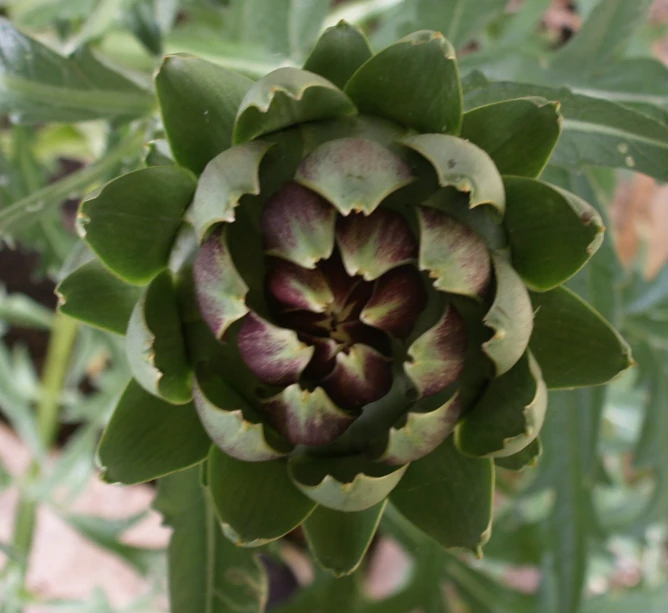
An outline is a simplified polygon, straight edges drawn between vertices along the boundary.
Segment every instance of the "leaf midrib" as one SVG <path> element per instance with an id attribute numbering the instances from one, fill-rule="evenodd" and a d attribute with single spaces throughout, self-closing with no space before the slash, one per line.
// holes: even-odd
<path id="1" fill-rule="evenodd" d="M 17 76 L 6 74 L 0 74 L 0 92 L 4 91 L 11 95 L 17 94 L 34 102 L 40 106 L 58 107 L 75 110 L 91 111 L 95 114 L 103 113 L 105 114 L 124 115 L 149 113 L 154 108 L 154 101 L 149 93 L 135 92 L 126 92 L 111 90 L 70 88 L 44 84 Z"/>
<path id="2" fill-rule="evenodd" d="M 564 131 L 568 131 L 594 133 L 604 134 L 633 142 L 637 142 L 664 149 L 668 151 L 668 141 L 655 139 L 625 130 L 602 124 L 589 121 L 584 121 L 572 119 L 564 119 L 562 124 Z"/>

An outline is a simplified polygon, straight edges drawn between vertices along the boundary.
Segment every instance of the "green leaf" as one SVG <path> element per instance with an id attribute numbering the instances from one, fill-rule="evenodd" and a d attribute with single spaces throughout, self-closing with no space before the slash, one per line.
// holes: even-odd
<path id="1" fill-rule="evenodd" d="M 492 260 L 494 267 L 496 286 L 496 294 L 491 307 L 483 319 L 484 324 L 494 332 L 493 336 L 482 344 L 484 353 L 494 362 L 497 377 L 509 371 L 525 352 L 532 333 L 533 321 L 533 314 L 531 302 L 526 287 L 512 266 L 501 256 L 494 254 Z"/>
<path id="2" fill-rule="evenodd" d="M 3 324 L 29 328 L 45 329 L 49 329 L 52 323 L 53 315 L 52 311 L 27 295 L 16 292 L 10 293 L 6 293 L 3 286 L 0 284 L 0 320 Z"/>
<path id="3" fill-rule="evenodd" d="M 330 0 L 289 0 L 289 11 L 287 24 L 290 47 L 290 55 L 294 58 L 301 58 L 306 56 L 313 47 L 322 29 L 323 23 L 331 4 Z M 263 13 L 267 11 L 266 3 L 261 5 Z"/>
<path id="4" fill-rule="evenodd" d="M 194 390 L 194 399 L 197 410 L 203 425 L 213 442 L 228 455 L 244 461 L 264 461 L 276 459 L 286 454 L 291 449 L 274 449 L 269 443 L 266 426 L 261 423 L 260 418 L 249 403 L 231 386 L 218 376 L 209 370 L 198 366 Z M 225 368 L 229 375 L 229 368 Z"/>
<path id="5" fill-rule="evenodd" d="M 491 382 L 478 402 L 465 413 L 455 432 L 456 447 L 463 453 L 477 457 L 509 457 L 521 451 L 537 438 L 544 421 L 547 404 L 547 390 L 541 376 L 540 368 L 531 354 L 527 352 L 523 358 L 506 373 Z"/>
<path id="6" fill-rule="evenodd" d="M 88 244 L 111 270 L 126 281 L 140 285 L 147 283 L 159 272 L 167 267 L 170 252 L 185 211 L 195 191 L 195 181 L 190 173 L 176 166 L 155 166 L 136 171 L 117 178 L 104 186 L 100 192 L 85 200 L 80 207 L 79 220 L 84 238 Z"/>
<path id="7" fill-rule="evenodd" d="M 601 390 L 579 390 L 550 394 L 550 409 L 542 435 L 544 455 L 541 467 L 556 495 L 550 516 L 547 522 L 549 551 L 547 568 L 554 582 L 554 594 L 548 596 L 551 611 L 578 611 L 587 574 L 587 563 L 590 537 L 592 530 L 593 511 L 591 497 L 597 454 L 590 441 L 590 429 L 598 427 L 598 415 L 602 406 Z M 598 394 L 598 402 L 592 397 L 592 393 Z"/>
<path id="8" fill-rule="evenodd" d="M 343 512 L 319 507 L 304 521 L 304 532 L 311 551 L 321 565 L 338 577 L 352 573 L 358 568 L 372 540 L 383 513 L 387 500 L 360 512 Z"/>
<path id="9" fill-rule="evenodd" d="M 570 278 L 584 265 L 600 246 L 603 240 L 603 222 L 596 209 L 575 195 L 537 180 L 513 177 L 504 177 L 507 201 L 504 221 L 511 250 L 513 266 L 530 288 L 539 291 L 552 289 Z"/>
<path id="10" fill-rule="evenodd" d="M 366 39 L 360 31 L 346 23 L 342 21 L 337 25 L 327 29 L 321 36 L 304 65 L 304 69 L 322 76 L 330 81 L 339 88 L 343 89 L 357 69 L 372 56 L 372 52 Z"/>
<path id="11" fill-rule="evenodd" d="M 192 398 L 192 372 L 189 366 L 183 334 L 176 287 L 171 271 L 166 270 L 156 276 L 150 283 L 133 309 L 128 325 L 126 336 L 126 353 L 133 377 L 145 390 L 173 404 L 187 404 Z"/>
<path id="12" fill-rule="evenodd" d="M 241 102 L 234 127 L 233 141 L 236 145 L 269 133 L 303 123 L 352 115 L 356 112 L 355 106 L 345 94 L 331 83 L 319 75 L 295 68 L 287 67 L 277 69 L 254 84 Z"/>
<path id="13" fill-rule="evenodd" d="M 304 455 L 299 456 L 293 455 L 289 461 L 289 473 L 295 485 L 310 498 L 319 504 L 331 509 L 346 512 L 357 512 L 365 510 L 383 501 L 397 484 L 405 473 L 407 465 L 399 467 L 385 465 L 371 460 L 361 455 L 353 455 L 334 457 L 320 457 Z"/>
<path id="14" fill-rule="evenodd" d="M 465 92 L 465 107 L 469 109 L 524 96 L 537 96 L 560 102 L 563 117 L 562 134 L 551 160 L 552 164 L 578 170 L 588 164 L 632 169 L 649 175 L 663 181 L 668 181 L 668 127 L 655 119 L 614 102 L 576 94 L 566 88 L 556 88 L 512 82 L 489 82 L 477 72 Z"/>
<path id="15" fill-rule="evenodd" d="M 130 484 L 145 482 L 197 464 L 207 456 L 211 442 L 202 427 L 193 405 L 173 406 L 144 391 L 137 383 L 131 381 L 125 390 L 102 437 L 98 451 L 99 460 L 104 469 L 103 477 L 106 481 Z"/>
<path id="16" fill-rule="evenodd" d="M 141 289 L 126 283 L 114 275 L 97 260 L 93 260 L 76 269 L 57 286 L 56 291 L 59 297 L 59 307 L 60 311 L 74 318 L 93 326 L 119 334 L 125 334 L 132 311 L 141 293 Z"/>
<path id="17" fill-rule="evenodd" d="M 520 471 L 527 467 L 535 467 L 542 452 L 542 445 L 539 438 L 535 438 L 528 446 L 516 453 L 509 456 L 495 458 L 495 465 L 508 470 L 516 471 Z"/>
<path id="18" fill-rule="evenodd" d="M 148 515 L 145 510 L 137 514 L 120 519 L 114 519 L 76 514 L 61 514 L 60 516 L 67 524 L 81 535 L 96 545 L 118 556 L 131 565 L 142 574 L 146 575 L 155 565 L 155 559 L 159 555 L 158 551 L 136 547 L 124 544 L 121 539 L 122 533 L 134 526 Z"/>
<path id="19" fill-rule="evenodd" d="M 32 406 L 34 399 L 33 390 L 37 385 L 37 375 L 32 372 L 27 373 L 23 372 L 16 363 L 17 352 L 16 347 L 12 356 L 9 350 L 3 342 L 0 346 L 0 406 L 2 406 L 2 414 L 33 456 L 41 460 L 46 460 L 46 453 L 37 421 L 36 413 Z M 22 389 L 21 381 L 34 382 L 28 390 Z M 28 362 L 32 368 L 32 361 Z"/>
<path id="20" fill-rule="evenodd" d="M 620 594 L 610 593 L 584 602 L 581 611 L 585 613 L 627 613 L 632 610 L 644 613 L 663 613 L 668 597 L 665 586 L 658 586 L 651 588 L 646 586 L 624 591 Z"/>
<path id="21" fill-rule="evenodd" d="M 576 75 L 580 78 L 610 64 L 620 55 L 639 26 L 646 20 L 651 0 L 642 0 L 631 2 L 624 0 L 601 0 L 582 25 L 574 38 L 555 55 L 551 62 L 550 69 L 560 75 Z"/>
<path id="22" fill-rule="evenodd" d="M 230 70 L 206 61 L 186 55 L 171 55 L 164 59 L 155 80 L 163 121 L 174 156 L 178 163 L 196 173 L 200 173 L 211 159 L 231 145 L 233 126 L 238 107 L 253 83 L 250 79 Z"/>
<path id="23" fill-rule="evenodd" d="M 208 469 L 208 482 L 217 514 L 223 524 L 229 538 L 233 538 L 237 545 L 256 546 L 280 538 L 301 524 L 315 508 L 315 504 L 301 493 L 293 484 L 288 475 L 286 461 L 281 459 L 264 462 L 245 462 L 228 456 L 214 446 L 209 456 Z"/>
<path id="24" fill-rule="evenodd" d="M 460 136 L 481 148 L 490 156 L 501 174 L 523 176 L 535 178 L 540 175 L 555 147 L 561 132 L 561 117 L 558 104 L 541 98 L 521 98 L 489 104 L 472 110 L 464 114 L 462 127 Z"/>
<path id="25" fill-rule="evenodd" d="M 192 204 L 187 212 L 186 218 L 194 227 L 200 242 L 204 240 L 207 230 L 217 222 L 232 222 L 236 219 L 234 210 L 242 196 L 249 194 L 260 195 L 260 182 L 259 173 L 260 163 L 272 144 L 260 142 L 249 142 L 225 150 L 212 159 L 206 166 L 199 180 Z"/>
<path id="26" fill-rule="evenodd" d="M 49 26 L 58 18 L 72 21 L 85 19 L 89 14 L 98 0 L 34 0 L 24 3 L 12 2 L 12 17 L 15 22 L 26 28 L 44 28 Z"/>
<path id="27" fill-rule="evenodd" d="M 593 75 L 583 80 L 573 80 L 572 89 L 575 93 L 597 98 L 603 98 L 632 108 L 655 118 L 664 123 L 668 123 L 668 66 L 655 58 L 632 58 L 613 63 L 607 70 L 598 71 Z"/>
<path id="28" fill-rule="evenodd" d="M 259 78 L 285 64 L 281 55 L 273 54 L 251 43 L 244 43 L 234 42 L 231 38 L 221 37 L 220 31 L 205 20 L 195 20 L 180 24 L 165 37 L 165 47 L 168 54 L 175 54 L 184 57 L 196 57 L 211 63 L 242 74 L 253 79 Z"/>
<path id="29" fill-rule="evenodd" d="M 440 406 L 433 410 L 424 412 L 410 411 L 405 415 L 405 419 L 400 420 L 398 424 L 390 428 L 387 437 L 387 442 L 384 450 L 378 459 L 393 464 L 405 464 L 420 458 L 434 450 L 445 438 L 451 434 L 461 413 L 460 396 L 457 392 Z"/>
<path id="30" fill-rule="evenodd" d="M 502 178 L 493 161 L 487 153 L 475 145 L 455 136 L 439 134 L 420 134 L 422 135 L 404 137 L 398 142 L 415 151 L 430 162 L 437 174 L 438 182 L 441 187 L 451 186 L 462 192 L 469 193 L 469 207 L 474 208 L 483 204 L 490 204 L 501 214 L 505 209 L 505 195 Z"/>
<path id="31" fill-rule="evenodd" d="M 89 42 L 96 41 L 100 39 L 112 29 L 120 19 L 124 10 L 128 8 L 132 4 L 136 3 L 140 0 L 97 0 L 91 10 L 86 14 L 86 18 L 81 29 L 78 33 L 74 41 L 77 46 L 81 46 Z"/>
<path id="32" fill-rule="evenodd" d="M 502 14 L 507 3 L 502 0 L 477 0 L 473 2 L 466 0 L 412 0 L 408 2 L 381 3 L 383 2 L 352 3 L 350 10 L 351 17 L 356 17 L 355 12 L 356 4 L 363 5 L 356 11 L 362 15 L 364 4 L 372 5 L 366 10 L 369 17 L 374 17 L 376 12 L 380 13 L 380 28 L 374 32 L 373 43 L 378 46 L 393 42 L 400 37 L 420 29 L 432 29 L 443 33 L 458 51 L 479 35 L 491 21 Z M 384 9 L 387 4 L 396 5 L 393 10 L 372 11 L 374 3 Z"/>
<path id="33" fill-rule="evenodd" d="M 310 585 L 298 591 L 294 597 L 272 609 L 272 613 L 338 613 L 352 611 L 369 611 L 364 600 L 360 578 L 360 574 L 338 578 L 321 573 Z"/>
<path id="34" fill-rule="evenodd" d="M 502 13 L 507 3 L 502 0 L 479 0 L 473 3 L 468 0 L 450 0 L 446 2 L 439 0 L 418 0 L 416 23 L 412 25 L 417 29 L 427 27 L 442 32 L 458 51 L 483 30 L 490 21 Z"/>
<path id="35" fill-rule="evenodd" d="M 462 96 L 457 65 L 453 46 L 438 32 L 424 30 L 407 36 L 371 58 L 356 71 L 347 84 L 345 90 L 355 103 L 360 112 L 383 117 L 422 132 L 458 134 L 462 119 L 461 112 Z"/>
<path id="36" fill-rule="evenodd" d="M 38 190 L 6 207 L 0 209 L 0 236 L 12 236 L 34 223 L 48 212 L 62 204 L 66 199 L 80 195 L 97 182 L 117 173 L 119 164 L 140 157 L 144 135 L 141 129 L 132 132 L 99 160 L 72 173 Z"/>
<path id="37" fill-rule="evenodd" d="M 486 544 L 484 552 L 486 558 L 497 560 L 516 565 L 532 565 L 536 567 L 540 566 L 542 557 L 547 549 L 545 525 L 541 520 L 533 520 L 518 499 L 518 504 L 514 504 L 505 509 L 505 512 L 494 519 L 494 529 L 490 541 Z"/>
<path id="38" fill-rule="evenodd" d="M 492 460 L 467 458 L 459 453 L 454 446 L 453 437 L 449 437 L 435 451 L 410 465 L 399 485 L 391 492 L 390 501 L 415 526 L 445 547 L 464 547 L 479 553 L 480 547 L 490 538 L 494 476 Z"/>
<path id="39" fill-rule="evenodd" d="M 229 38 L 249 46 L 259 47 L 270 53 L 286 57 L 290 55 L 290 32 L 288 28 L 291 5 L 294 0 L 274 0 L 269 4 L 262 0 L 229 0 L 225 14 Z"/>
<path id="40" fill-rule="evenodd" d="M 147 150 L 144 157 L 144 162 L 146 166 L 168 165 L 176 164 L 175 163 L 168 141 L 164 139 L 154 139 L 145 145 Z"/>
<path id="41" fill-rule="evenodd" d="M 19 33 L 7 19 L 0 19 L 0 38 L 3 42 L 3 52 L 0 58 L 0 112 L 11 114 L 12 121 L 26 123 L 53 122 L 75 122 L 101 118 L 119 118 L 146 115 L 152 111 L 154 104 L 152 95 L 128 79 L 99 62 L 89 50 L 81 49 L 69 58 L 63 57 L 35 40 Z"/>
<path id="42" fill-rule="evenodd" d="M 664 519 L 668 507 L 668 450 L 665 444 L 665 438 L 668 431 L 668 412 L 667 408 L 668 388 L 668 378 L 666 368 L 667 352 L 646 347 L 639 357 L 640 369 L 639 381 L 642 390 L 646 395 L 642 428 L 634 449 L 634 467 L 639 470 L 651 470 L 654 474 L 654 486 L 650 500 L 640 518 L 639 527 L 644 528 Z"/>
<path id="43" fill-rule="evenodd" d="M 171 613 L 263 613 L 268 595 L 268 581 L 259 560 L 251 551 L 235 546 L 223 534 L 214 512 L 212 505 L 200 483 L 200 472 L 197 467 L 185 471 L 181 471 L 160 480 L 154 506 L 174 529 L 168 549 L 168 568 L 170 607 Z"/>
<path id="44" fill-rule="evenodd" d="M 566 287 L 560 287 L 548 292 L 530 294 L 535 311 L 534 329 L 529 346 L 540 365 L 547 388 L 554 389 L 590 386 L 605 383 L 633 364 L 629 346 L 604 318 Z"/>
<path id="45" fill-rule="evenodd" d="M 159 55 L 163 52 L 162 41 L 162 32 L 155 13 L 157 6 L 154 0 L 135 0 L 130 6 L 125 15 L 125 21 L 128 27 L 137 38 L 152 55 Z"/>
<path id="46" fill-rule="evenodd" d="M 399 156 L 373 140 L 358 138 L 339 138 L 322 144 L 303 160 L 295 175 L 295 181 L 320 195 L 331 204 L 345 217 L 354 210 L 369 215 L 391 194 L 415 181 L 408 166 Z M 364 173 L 360 173 L 361 164 L 364 164 Z"/>
<path id="47" fill-rule="evenodd" d="M 469 611 L 474 611 L 478 613 L 536 613 L 536 602 L 532 596 L 508 588 L 503 581 L 492 578 L 488 573 L 481 569 L 472 568 L 470 564 L 453 555 L 446 554 L 447 558 L 443 574 L 449 578 L 461 599 L 467 606 Z M 576 613 L 573 609 L 568 613 Z"/>

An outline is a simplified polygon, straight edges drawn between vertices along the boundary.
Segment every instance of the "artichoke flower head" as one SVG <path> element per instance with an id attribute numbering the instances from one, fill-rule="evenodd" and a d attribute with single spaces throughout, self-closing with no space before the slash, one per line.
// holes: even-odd
<path id="1" fill-rule="evenodd" d="M 628 347 L 606 321 L 562 284 L 575 274 L 601 245 L 603 225 L 597 210 L 575 195 L 539 179 L 562 129 L 558 102 L 533 97 L 496 101 L 465 111 L 455 51 L 441 33 L 419 31 L 373 55 L 363 35 L 343 22 L 323 34 L 303 68 L 283 67 L 255 81 L 192 56 L 168 55 L 156 77 L 156 86 L 167 140 L 144 168 L 114 180 L 82 204 L 79 221 L 86 242 L 99 258 L 78 269 L 60 286 L 64 312 L 124 335 L 132 377 L 101 443 L 100 455 L 109 479 L 135 483 L 202 462 L 206 486 L 227 536 L 243 546 L 275 540 L 302 524 L 312 550 L 321 563 L 339 575 L 351 572 L 359 563 L 388 503 L 441 544 L 478 550 L 489 536 L 495 463 L 515 470 L 534 463 L 540 452 L 539 434 L 547 409 L 547 389 L 592 385 L 607 381 L 631 363 Z M 139 447 L 164 450 L 165 462 L 127 471 L 117 456 L 130 439 Z M 106 308 L 88 311 L 76 291 L 85 282 L 114 298 Z M 343 537 L 332 556 L 332 529 Z M 132 427 L 152 417 L 155 427 Z"/>

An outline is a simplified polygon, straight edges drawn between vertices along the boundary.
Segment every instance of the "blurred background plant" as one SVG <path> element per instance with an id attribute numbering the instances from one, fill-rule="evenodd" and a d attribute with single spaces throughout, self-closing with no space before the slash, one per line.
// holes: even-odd
<path id="1" fill-rule="evenodd" d="M 569 613 L 662 612 L 668 610 L 668 264 L 668 191 L 657 184 L 668 179 L 668 2 L 645 0 L 361 0 L 5 0 L 0 6 L 0 210 L 0 550 L 0 609 L 1 613 L 166 611 L 166 556 L 171 555 L 173 613 L 260 612 L 265 603 L 280 613 L 374 612 Z M 633 347 L 638 367 L 605 388 L 553 393 L 543 436 L 545 450 L 536 468 L 517 474 L 498 469 L 495 529 L 482 560 L 442 550 L 406 525 L 400 516 L 389 512 L 366 563 L 354 576 L 336 581 L 310 565 L 298 532 L 260 551 L 270 582 L 268 595 L 261 579 L 239 603 L 213 597 L 225 559 L 201 560 L 200 585 L 179 574 L 176 557 L 196 556 L 200 527 L 181 522 L 178 484 L 161 488 L 155 505 L 179 535 L 166 553 L 170 532 L 150 508 L 156 489 L 150 486 L 118 487 L 99 481 L 94 452 L 101 431 L 129 375 L 117 337 L 79 324 L 56 311 L 55 283 L 87 257 L 74 230 L 78 199 L 113 176 L 142 165 L 145 157 L 161 155 L 153 140 L 161 135 L 150 78 L 165 53 L 189 52 L 256 77 L 282 65 L 300 65 L 321 30 L 342 18 L 364 29 L 375 50 L 419 28 L 439 29 L 457 46 L 468 103 L 534 94 L 561 101 L 565 120 L 560 144 L 545 175 L 596 205 L 609 222 L 605 246 L 570 284 L 620 329 Z"/>

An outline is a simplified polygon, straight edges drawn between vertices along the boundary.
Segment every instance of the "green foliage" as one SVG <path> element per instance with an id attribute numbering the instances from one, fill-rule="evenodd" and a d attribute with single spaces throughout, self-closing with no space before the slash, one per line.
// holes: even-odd
<path id="1" fill-rule="evenodd" d="M 164 517 L 173 530 L 168 550 L 170 609 L 174 613 L 226 613 L 233 610 L 242 613 L 263 612 L 267 597 L 267 581 L 256 555 L 250 550 L 237 547 L 225 537 L 215 516 L 212 504 L 200 486 L 200 468 L 196 467 L 183 471 L 177 472 L 161 480 L 154 506 Z"/>
<path id="2" fill-rule="evenodd" d="M 668 68 L 647 53 L 655 30 L 644 27 L 650 0 L 577 2 L 584 19 L 580 32 L 557 50 L 538 24 L 548 0 L 523 3 L 512 15 L 502 0 L 364 0 L 352 2 L 173 0 L 7 0 L 0 28 L 0 111 L 6 118 L 0 138 L 0 237 L 40 251 L 40 272 L 60 282 L 61 312 L 99 329 L 80 327 L 24 294 L 0 291 L 0 333 L 31 328 L 50 332 L 45 365 L 39 372 L 25 346 L 0 343 L 0 413 L 32 455 L 27 475 L 15 476 L 0 461 L 0 488 L 16 487 L 21 496 L 14 533 L 0 548 L 7 558 L 0 572 L 0 611 L 19 613 L 37 601 L 24 587 L 37 505 L 51 506 L 71 528 L 150 578 L 160 573 L 161 553 L 125 545 L 121 534 L 144 514 L 113 521 L 74 513 L 68 507 L 95 471 L 95 446 L 106 480 L 131 484 L 160 478 L 155 506 L 174 530 L 167 554 L 171 611 L 262 613 L 271 594 L 261 559 L 282 565 L 289 549 L 311 550 L 316 580 L 274 609 L 280 613 L 433 611 L 591 613 L 665 609 L 667 569 L 658 559 L 668 510 L 667 406 L 668 266 L 651 281 L 619 263 L 609 231 L 601 241 L 616 178 L 635 171 L 668 180 Z M 257 380 L 240 369 L 232 345 L 240 327 L 232 322 L 221 344 L 196 322 L 188 267 L 197 253 L 181 219 L 194 223 L 199 239 L 207 239 L 214 223 L 235 221 L 239 232 L 226 243 L 253 310 L 267 314 L 257 274 L 261 244 L 253 242 L 265 196 L 293 174 L 305 186 L 312 179 L 294 172 L 299 159 L 336 135 L 371 138 L 406 158 L 442 190 L 430 204 L 479 231 L 488 249 L 507 249 L 517 274 L 508 282 L 495 255 L 498 296 L 487 324 L 495 334 L 477 359 L 502 375 L 480 396 L 454 435 L 405 469 L 353 481 L 342 462 L 332 462 L 329 481 L 318 467 L 282 457 L 293 452 L 255 410 Z M 420 405 L 404 422 L 386 418 L 393 442 L 379 439 L 375 457 L 415 453 L 414 427 L 426 438 L 456 409 L 457 396 Z M 412 565 L 398 591 L 380 600 L 369 600 L 363 585 L 376 552 L 374 534 L 399 542 Z M 62 223 L 61 204 L 132 170 L 87 198 L 80 223 L 100 260 L 92 260 Z M 355 109 L 423 131 L 444 132 L 470 140 L 471 149 L 442 149 L 379 120 L 351 117 Z M 311 181 L 352 209 L 361 193 L 355 183 L 343 181 L 336 164 Z M 541 438 L 534 437 L 543 379 L 553 389 L 603 384 L 631 363 L 631 349 L 637 368 L 605 387 L 551 392 Z M 484 150 L 503 177 L 469 187 L 477 207 L 464 211 L 454 196 L 487 163 Z M 621 542 L 630 551 L 641 578 L 632 590 L 614 586 Z M 38 602 L 52 611 L 117 611 L 98 590 L 85 602 Z M 379 169 L 375 197 L 394 183 L 420 203 L 422 186 L 401 183 L 401 171 Z M 54 463 L 46 462 L 58 421 L 78 427 Z M 517 590 L 509 579 L 518 564 L 541 572 L 540 584 Z M 328 81 L 256 80 L 277 68 L 296 76 L 298 65 Z M 241 161 L 225 157 L 232 142 L 269 134 L 265 147 L 254 141 Z M 424 29 L 441 31 L 451 44 L 429 34 L 389 47 L 402 37 Z M 267 457 L 254 463 L 225 455 L 236 447 Z M 456 545 L 477 553 L 485 542 L 483 561 L 442 549 Z M 85 164 L 67 175 L 58 170 L 61 156 Z M 346 512 L 322 506 L 347 504 L 349 497 L 368 508 Z M 130 364 L 116 334 L 125 334 L 130 321 Z M 368 434 L 364 424 L 345 441 L 353 447 Z M 126 610 L 153 611 L 150 595 Z M 201 362 L 191 372 L 193 347 L 204 347 Z M 523 357 L 515 369 L 505 361 L 510 350 Z M 559 253 L 557 265 L 540 266 L 547 253 Z M 506 216 L 499 226 L 487 203 Z M 311 121 L 278 137 L 273 131 Z M 492 495 L 497 519 L 489 535 Z M 426 343 L 417 360 L 433 357 Z M 517 313 L 527 311 L 526 323 L 517 327 Z M 228 444 L 224 454 L 210 440 Z M 392 399 L 406 392 L 397 384 Z"/>

